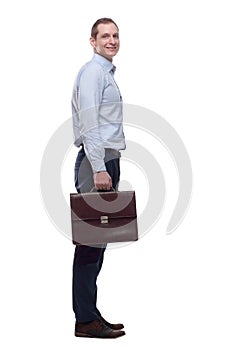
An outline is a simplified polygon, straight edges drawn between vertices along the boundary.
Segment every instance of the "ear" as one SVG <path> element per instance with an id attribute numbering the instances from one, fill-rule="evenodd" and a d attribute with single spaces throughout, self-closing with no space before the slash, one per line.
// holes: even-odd
<path id="1" fill-rule="evenodd" d="M 90 39 L 90 43 L 93 48 L 95 49 L 96 47 L 96 42 L 94 38 L 92 36 Z"/>

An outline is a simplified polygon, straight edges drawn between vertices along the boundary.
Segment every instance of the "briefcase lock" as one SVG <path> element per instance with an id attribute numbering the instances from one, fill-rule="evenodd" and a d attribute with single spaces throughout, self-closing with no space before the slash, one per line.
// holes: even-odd
<path id="1" fill-rule="evenodd" d="M 108 222 L 108 216 L 101 216 L 100 218 L 101 224 L 107 224 Z"/>

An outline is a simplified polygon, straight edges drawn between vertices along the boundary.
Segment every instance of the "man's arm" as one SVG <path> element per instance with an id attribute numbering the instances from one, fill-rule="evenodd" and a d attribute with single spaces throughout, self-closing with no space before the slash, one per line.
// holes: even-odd
<path id="1" fill-rule="evenodd" d="M 96 189 L 104 189 L 109 190 L 112 186 L 112 181 L 110 175 L 107 173 L 104 161 L 105 151 L 102 138 L 99 129 L 99 108 L 102 101 L 102 93 L 104 86 L 102 71 L 92 66 L 85 69 L 80 78 L 79 87 L 79 97 L 80 119 L 80 129 L 82 136 L 85 152 L 92 167 L 93 172 L 94 182 Z"/>

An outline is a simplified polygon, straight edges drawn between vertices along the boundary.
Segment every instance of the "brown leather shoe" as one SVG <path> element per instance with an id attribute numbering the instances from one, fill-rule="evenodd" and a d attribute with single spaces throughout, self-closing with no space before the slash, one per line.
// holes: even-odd
<path id="1" fill-rule="evenodd" d="M 100 318 L 103 322 L 105 325 L 114 330 L 119 330 L 124 328 L 124 325 L 120 323 L 116 324 L 108 323 L 110 322 L 106 321 L 101 315 L 101 318 Z"/>
<path id="2" fill-rule="evenodd" d="M 105 325 L 103 321 L 102 321 L 98 319 L 87 323 L 80 323 L 76 322 L 75 327 L 75 336 L 80 337 L 101 338 L 116 338 L 125 335 L 125 332 L 120 330 L 114 330 Z"/>

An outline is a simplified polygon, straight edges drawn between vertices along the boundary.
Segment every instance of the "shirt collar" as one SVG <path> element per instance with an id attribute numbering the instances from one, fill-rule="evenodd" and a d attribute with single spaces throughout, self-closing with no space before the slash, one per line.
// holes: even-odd
<path id="1" fill-rule="evenodd" d="M 102 65 L 106 70 L 110 72 L 112 71 L 114 75 L 116 68 L 109 60 L 108 60 L 104 57 L 98 54 L 94 53 L 93 60 L 96 61 Z"/>

